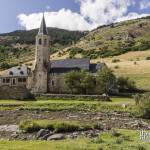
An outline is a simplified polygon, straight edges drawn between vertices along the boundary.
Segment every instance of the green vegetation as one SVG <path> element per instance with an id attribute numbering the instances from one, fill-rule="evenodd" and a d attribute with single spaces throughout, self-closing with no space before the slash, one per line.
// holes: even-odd
<path id="1" fill-rule="evenodd" d="M 135 82 L 127 77 L 119 77 L 117 80 L 117 84 L 120 92 L 128 92 L 126 91 L 131 92 L 136 90 L 136 87 Z"/>
<path id="2" fill-rule="evenodd" d="M 134 20 L 126 21 L 119 23 L 113 24 L 113 26 L 111 25 L 98 27 L 98 28 L 90 32 L 78 42 L 77 43 L 76 45 L 71 48 L 69 48 L 70 52 L 69 51 L 70 57 L 75 57 L 75 55 L 79 54 L 83 57 L 88 57 L 92 59 L 109 57 L 116 56 L 132 51 L 142 51 L 149 50 L 150 48 L 150 31 L 149 33 L 150 27 L 150 21 L 149 17 L 145 17 L 147 18 L 143 18 Z"/>
<path id="3" fill-rule="evenodd" d="M 95 76 L 85 71 L 74 71 L 67 73 L 65 77 L 65 81 L 69 89 L 70 89 L 72 93 L 87 94 L 97 94 L 110 93 L 112 87 L 114 86 L 116 78 L 115 77 L 111 70 L 106 67 L 105 67 L 100 71 L 98 72 L 97 76 Z"/>
<path id="4" fill-rule="evenodd" d="M 51 37 L 52 43 L 58 43 L 62 45 L 65 45 L 72 44 L 72 42 L 75 42 L 79 40 L 82 36 L 86 35 L 86 32 L 74 31 L 70 31 L 62 29 L 54 28 L 48 28 L 48 32 L 50 37 Z M 18 30 L 10 33 L 0 34 L 1 38 L 7 37 L 7 38 L 4 42 L 3 40 L 3 44 L 10 44 L 14 43 L 13 44 L 17 43 L 24 44 L 34 44 L 35 42 L 35 36 L 37 35 L 38 31 L 38 29 L 34 29 L 34 30 L 27 31 L 23 30 Z"/>
<path id="5" fill-rule="evenodd" d="M 35 37 L 38 32 L 38 30 L 31 30 L 29 31 L 16 31 L 9 33 L 4 34 L 0 34 L 0 70 L 2 70 L 10 68 L 10 67 L 18 65 L 20 63 L 29 62 L 27 61 L 32 61 L 34 57 L 35 46 L 32 45 L 35 44 Z M 73 31 L 69 31 L 61 29 L 53 28 L 48 28 L 49 34 L 51 38 L 51 44 L 50 50 L 51 54 L 63 49 L 64 48 L 70 45 L 74 42 L 74 43 L 80 39 L 80 38 L 86 34 L 85 32 Z"/>
<path id="6" fill-rule="evenodd" d="M 43 111 L 61 111 L 80 112 L 99 112 L 97 111 L 104 112 L 117 112 L 115 111 L 122 112 L 128 112 L 134 114 L 135 114 L 136 110 L 135 106 L 134 105 L 134 100 L 129 98 L 112 98 L 112 102 L 103 102 L 92 100 L 47 100 L 43 98 L 41 100 L 33 101 L 22 101 L 0 100 L 0 110 L 29 110 L 34 111 L 32 110 Z M 125 108 L 122 107 L 122 104 L 127 104 L 127 107 Z"/>
<path id="7" fill-rule="evenodd" d="M 143 94 L 138 94 L 134 96 L 135 101 L 137 106 L 138 106 L 139 115 L 143 117 L 143 118 L 147 118 L 150 119 L 150 93 L 147 93 Z"/>
<path id="8" fill-rule="evenodd" d="M 23 132 L 27 132 L 31 133 L 37 131 L 39 131 L 41 129 L 48 129 L 55 132 L 56 133 L 64 133 L 68 132 L 81 131 L 90 129 L 94 128 L 94 126 L 77 122 L 78 121 L 70 121 L 54 120 L 50 120 L 52 121 L 46 120 L 24 120 L 26 121 L 22 121 L 19 126 L 21 130 L 25 131 Z"/>
<path id="9" fill-rule="evenodd" d="M 77 139 L 70 140 L 70 139 L 59 141 L 0 141 L 0 149 L 5 150 L 50 150 L 123 150 L 149 150 L 150 148 L 150 146 L 148 142 L 144 142 L 140 140 L 138 131 L 129 130 L 125 130 L 121 129 L 121 130 L 114 129 L 119 133 L 117 137 L 116 134 L 113 134 L 112 131 L 102 133 L 99 138 L 94 139 L 90 139 L 81 137 Z"/>
<path id="10" fill-rule="evenodd" d="M 114 59 L 113 58 L 112 63 L 115 63 L 120 62 L 120 59 Z"/>
<path id="11" fill-rule="evenodd" d="M 68 87 L 71 91 L 73 93 L 88 94 L 92 93 L 91 94 L 94 92 L 95 82 L 95 78 L 89 73 L 85 71 L 73 71 L 68 73 L 67 73 L 65 77 L 65 81 Z"/>
<path id="12" fill-rule="evenodd" d="M 142 73 L 141 71 L 141 74 L 131 74 L 123 75 L 123 76 L 127 77 L 131 80 L 135 82 L 136 86 L 138 89 L 142 89 L 148 91 L 150 90 L 150 81 L 149 83 L 150 79 L 150 74 L 148 73 Z"/>

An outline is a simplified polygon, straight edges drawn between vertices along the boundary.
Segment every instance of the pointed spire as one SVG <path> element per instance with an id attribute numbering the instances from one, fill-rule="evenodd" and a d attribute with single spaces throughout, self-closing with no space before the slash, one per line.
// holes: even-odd
<path id="1" fill-rule="evenodd" d="M 43 18 L 42 19 L 41 26 L 40 26 L 38 34 L 48 35 L 48 33 L 45 21 L 44 12 L 43 14 Z"/>

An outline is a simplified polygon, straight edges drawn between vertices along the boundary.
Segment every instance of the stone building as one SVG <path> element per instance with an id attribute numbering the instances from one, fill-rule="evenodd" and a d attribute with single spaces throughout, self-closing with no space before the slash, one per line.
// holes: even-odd
<path id="1" fill-rule="evenodd" d="M 49 45 L 50 38 L 47 29 L 44 16 L 43 16 L 40 28 L 36 38 L 35 63 L 31 71 L 26 65 L 14 67 L 7 70 L 0 76 L 0 89 L 2 89 L 2 86 L 9 87 L 20 87 L 18 88 L 24 87 L 29 90 L 33 93 L 69 93 L 70 91 L 67 87 L 65 83 L 65 79 L 64 78 L 66 73 L 73 71 L 85 70 L 90 72 L 91 73 L 96 75 L 97 71 L 102 69 L 102 68 L 106 66 L 104 63 L 98 63 L 96 64 L 90 63 L 90 59 L 86 59 L 82 58 L 78 59 L 74 59 L 54 60 L 50 60 L 50 53 L 49 55 L 50 47 L 50 43 Z"/>
<path id="2" fill-rule="evenodd" d="M 28 68 L 24 65 L 21 66 L 13 67 L 7 70 L 0 73 L 0 86 L 25 86 L 26 88 L 28 80 L 28 76 L 30 72 L 30 69 Z"/>

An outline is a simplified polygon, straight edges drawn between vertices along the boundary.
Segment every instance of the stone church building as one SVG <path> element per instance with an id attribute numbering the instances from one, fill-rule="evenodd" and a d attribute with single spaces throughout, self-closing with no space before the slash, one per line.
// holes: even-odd
<path id="1" fill-rule="evenodd" d="M 85 70 L 91 72 L 92 74 L 96 74 L 96 72 L 106 66 L 104 63 L 100 63 L 94 64 L 95 63 L 90 63 L 90 59 L 81 58 L 79 59 L 73 59 L 55 60 L 51 60 L 50 57 L 49 51 L 50 43 L 49 45 L 50 38 L 47 29 L 44 16 L 43 16 L 40 28 L 38 33 L 36 37 L 36 43 L 35 60 L 34 65 L 32 70 L 31 70 L 26 66 L 24 65 L 11 68 L 5 71 L 0 74 L 0 89 L 2 89 L 2 87 L 8 87 L 20 89 L 19 88 L 25 87 L 31 91 L 33 93 L 69 93 L 70 91 L 66 86 L 64 77 L 67 72 L 74 71 Z"/>

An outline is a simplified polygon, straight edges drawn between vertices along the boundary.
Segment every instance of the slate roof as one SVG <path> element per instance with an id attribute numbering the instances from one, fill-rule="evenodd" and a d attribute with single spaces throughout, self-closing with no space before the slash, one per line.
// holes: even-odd
<path id="1" fill-rule="evenodd" d="M 28 70 L 27 66 L 23 65 L 21 66 L 19 66 L 13 67 L 9 69 L 2 72 L 1 71 L 0 77 L 27 77 L 28 75 Z"/>
<path id="2" fill-rule="evenodd" d="M 48 33 L 45 20 L 44 14 L 43 13 L 42 23 L 41 21 L 41 26 L 40 26 L 38 34 L 48 35 Z"/>
<path id="3" fill-rule="evenodd" d="M 104 63 L 92 64 L 90 63 L 90 59 L 86 58 L 81 58 L 79 59 L 70 59 L 58 60 L 54 60 L 50 62 L 50 73 L 65 73 L 70 71 L 74 71 L 85 70 L 92 72 L 92 73 L 97 72 L 97 70 L 101 69 L 105 64 Z"/>

